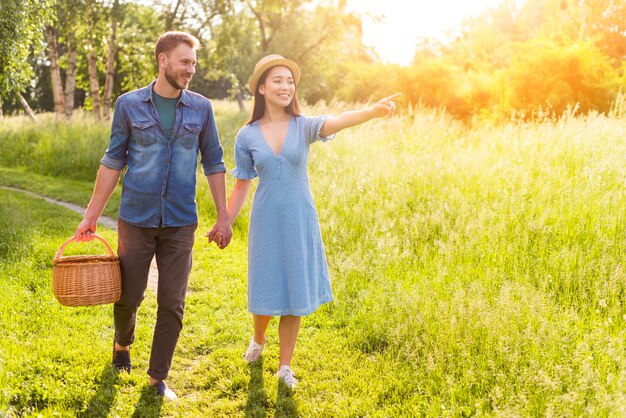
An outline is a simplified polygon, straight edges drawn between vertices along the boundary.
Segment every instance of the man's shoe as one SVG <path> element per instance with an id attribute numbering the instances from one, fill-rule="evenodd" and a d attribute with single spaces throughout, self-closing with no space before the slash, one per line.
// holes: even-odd
<path id="1" fill-rule="evenodd" d="M 177 395 L 170 389 L 169 388 L 165 382 L 166 381 L 159 381 L 154 385 L 152 386 L 156 388 L 157 395 L 162 396 L 170 400 L 174 400 L 177 399 Z"/>
<path id="2" fill-rule="evenodd" d="M 254 341 L 254 339 L 252 339 L 245 353 L 244 358 L 248 363 L 251 363 L 256 361 L 261 357 L 264 347 L 264 345 L 259 344 Z"/>
<path id="3" fill-rule="evenodd" d="M 132 367 L 130 356 L 130 351 L 117 351 L 116 352 L 114 348 L 113 354 L 112 365 L 119 371 L 124 371 L 130 374 Z"/>

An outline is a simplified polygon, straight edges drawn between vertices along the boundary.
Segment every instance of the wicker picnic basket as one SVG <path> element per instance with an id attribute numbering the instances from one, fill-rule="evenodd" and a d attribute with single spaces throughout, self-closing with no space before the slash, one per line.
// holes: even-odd
<path id="1" fill-rule="evenodd" d="M 105 239 L 94 233 L 95 238 L 99 239 L 106 247 L 109 255 L 84 255 L 62 256 L 65 247 L 75 239 L 71 237 L 65 241 L 56 253 L 53 262 L 53 291 L 60 304 L 67 306 L 84 306 L 113 303 L 119 300 L 121 291 L 121 277 L 119 259 L 114 253 L 111 247 Z"/>

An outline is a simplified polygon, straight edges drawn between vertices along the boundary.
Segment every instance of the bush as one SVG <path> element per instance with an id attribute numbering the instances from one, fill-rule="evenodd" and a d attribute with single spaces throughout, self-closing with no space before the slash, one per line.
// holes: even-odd
<path id="1" fill-rule="evenodd" d="M 541 107 L 547 107 L 560 116 L 571 106 L 578 105 L 580 110 L 585 113 L 592 109 L 602 112 L 608 111 L 617 93 L 619 81 L 617 73 L 613 68 L 609 59 L 590 43 L 576 43 L 566 46 L 557 45 L 553 40 L 538 39 L 519 45 L 516 56 L 509 67 L 503 74 L 503 80 L 507 93 L 502 104 L 505 111 L 514 109 L 532 112 Z"/>

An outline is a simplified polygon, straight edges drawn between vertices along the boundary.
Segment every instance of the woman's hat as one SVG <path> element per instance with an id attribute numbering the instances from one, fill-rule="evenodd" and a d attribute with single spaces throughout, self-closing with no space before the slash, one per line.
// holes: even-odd
<path id="1" fill-rule="evenodd" d="M 276 54 L 272 54 L 261 58 L 255 66 L 254 71 L 250 79 L 249 84 L 250 91 L 254 94 L 256 91 L 258 80 L 265 71 L 275 66 L 285 66 L 292 72 L 296 86 L 298 84 L 300 77 L 300 68 L 295 62 L 285 58 L 283 56 Z"/>

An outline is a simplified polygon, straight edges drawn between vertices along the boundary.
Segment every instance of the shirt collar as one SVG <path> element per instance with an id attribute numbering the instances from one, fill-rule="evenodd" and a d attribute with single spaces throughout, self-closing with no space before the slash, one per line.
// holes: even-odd
<path id="1" fill-rule="evenodd" d="M 140 94 L 140 99 L 145 102 L 152 99 L 153 91 L 153 87 L 156 81 L 157 80 L 153 80 L 147 87 L 146 86 Z M 187 90 L 182 90 L 178 103 L 181 103 L 186 106 L 190 106 L 190 96 Z"/>

